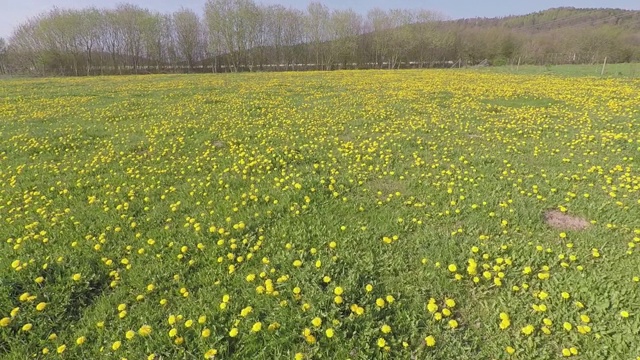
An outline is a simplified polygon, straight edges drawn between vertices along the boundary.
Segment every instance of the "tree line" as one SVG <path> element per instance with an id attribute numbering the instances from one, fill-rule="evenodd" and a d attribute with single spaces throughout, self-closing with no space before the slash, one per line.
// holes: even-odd
<path id="1" fill-rule="evenodd" d="M 55 8 L 26 21 L 15 28 L 8 40 L 0 39 L 0 73 L 42 75 L 85 75 L 178 72 L 222 72 L 312 69 L 322 70 L 364 68 L 447 67 L 487 63 L 502 64 L 510 62 L 536 63 L 599 62 L 604 55 L 612 62 L 634 61 L 640 59 L 640 21 L 629 12 L 616 13 L 579 9 L 557 9 L 527 16 L 498 19 L 448 21 L 440 14 L 426 10 L 384 10 L 376 8 L 363 15 L 353 10 L 332 10 L 318 2 L 310 3 L 305 11 L 279 5 L 265 5 L 249 0 L 207 0 L 201 14 L 185 8 L 170 14 L 164 14 L 130 4 L 121 4 L 113 9 L 90 8 L 75 10 Z"/>

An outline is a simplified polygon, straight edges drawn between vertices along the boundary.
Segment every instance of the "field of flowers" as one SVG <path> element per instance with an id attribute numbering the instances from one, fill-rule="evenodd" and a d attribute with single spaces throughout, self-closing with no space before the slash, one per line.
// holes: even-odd
<path id="1" fill-rule="evenodd" d="M 499 74 L 452 71 L 428 71 L 299 73 L 8 80 L 0 81 L 0 358 L 135 359 L 544 359 L 637 359 L 640 349 L 640 80 Z"/>

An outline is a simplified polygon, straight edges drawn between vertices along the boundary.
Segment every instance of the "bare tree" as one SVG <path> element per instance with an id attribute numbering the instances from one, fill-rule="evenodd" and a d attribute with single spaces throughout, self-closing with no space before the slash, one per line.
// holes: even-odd
<path id="1" fill-rule="evenodd" d="M 8 74 L 7 57 L 7 48 L 8 46 L 6 41 L 4 38 L 0 37 L 0 74 Z"/>
<path id="2" fill-rule="evenodd" d="M 237 71 L 239 64 L 239 54 L 240 50 L 238 47 L 239 28 L 238 9 L 242 4 L 243 0 L 208 0 L 205 6 L 205 15 L 207 24 L 209 31 L 209 47 L 217 53 L 222 53 L 226 54 L 228 67 L 233 71 Z"/>
<path id="3" fill-rule="evenodd" d="M 205 44 L 203 36 L 202 24 L 198 15 L 191 10 L 185 9 L 184 8 L 173 14 L 173 21 L 176 37 L 176 45 L 182 59 L 187 62 L 188 71 L 192 71 L 195 62 L 201 59 L 201 55 Z"/>
<path id="4" fill-rule="evenodd" d="M 318 69 L 322 69 L 326 61 L 329 54 L 326 53 L 327 47 L 327 43 L 330 39 L 330 32 L 329 28 L 330 24 L 330 13 L 328 8 L 322 4 L 317 2 L 313 2 L 308 5 L 306 27 L 307 40 L 310 44 L 310 48 L 315 59 L 315 64 Z"/>
<path id="5" fill-rule="evenodd" d="M 338 62 L 342 63 L 342 68 L 347 68 L 348 63 L 356 61 L 355 55 L 357 51 L 358 39 L 361 34 L 363 26 L 363 20 L 361 16 L 351 9 L 341 11 L 335 10 L 332 14 L 331 19 L 332 39 L 333 37 L 332 45 L 333 51 L 330 52 Z"/>
<path id="6" fill-rule="evenodd" d="M 283 15 L 283 25 L 282 44 L 284 47 L 284 59 L 288 69 L 290 65 L 293 69 L 293 64 L 300 62 L 303 56 L 302 49 L 304 45 L 304 39 L 305 19 L 304 12 L 296 9 L 287 9 Z"/>
<path id="7" fill-rule="evenodd" d="M 124 42 L 124 54 L 131 70 L 135 73 L 139 73 L 138 72 L 143 53 L 142 31 L 145 19 L 149 15 L 149 11 L 134 5 L 126 4 L 121 4 L 116 9 L 116 24 L 119 28 L 120 33 Z"/>

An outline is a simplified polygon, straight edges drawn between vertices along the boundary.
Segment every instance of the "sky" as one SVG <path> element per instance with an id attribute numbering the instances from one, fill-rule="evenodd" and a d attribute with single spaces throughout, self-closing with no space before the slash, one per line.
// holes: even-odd
<path id="1" fill-rule="evenodd" d="M 379 0 L 325 0 L 320 1 L 332 9 L 344 9 L 351 8 L 362 14 L 375 7 L 386 8 L 418 8 L 437 11 L 452 19 L 474 17 L 492 17 L 524 14 L 554 7 L 568 6 L 577 7 L 602 7 L 640 10 L 640 0 L 575 0 L 571 1 L 549 0 L 457 0 L 447 1 L 425 0 L 405 0 L 401 1 Z M 8 38 L 16 26 L 29 18 L 51 9 L 55 6 L 62 8 L 81 8 L 93 6 L 101 8 L 108 7 L 113 7 L 120 2 L 125 2 L 165 13 L 175 11 L 182 7 L 186 7 L 201 13 L 206 0 L 136 0 L 120 1 L 98 0 L 0 0 L 0 37 Z M 269 4 L 280 4 L 305 9 L 309 0 L 254 0 L 258 3 Z"/>

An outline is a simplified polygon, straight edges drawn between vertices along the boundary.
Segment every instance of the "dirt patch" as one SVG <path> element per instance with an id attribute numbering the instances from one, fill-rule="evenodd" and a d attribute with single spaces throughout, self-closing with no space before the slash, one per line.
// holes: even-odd
<path id="1" fill-rule="evenodd" d="M 583 230 L 591 226 L 590 222 L 583 218 L 566 214 L 560 211 L 556 210 L 547 210 L 544 215 L 545 223 L 551 227 L 556 229 L 565 230 Z"/>
<path id="2" fill-rule="evenodd" d="M 219 141 L 214 141 L 212 144 L 213 147 L 216 148 L 221 148 L 225 147 L 226 144 L 224 142 L 217 140 Z"/>
<path id="3" fill-rule="evenodd" d="M 393 194 L 396 192 L 401 192 L 399 193 L 405 194 L 407 188 L 405 183 L 397 180 L 387 179 L 377 179 L 368 183 L 367 185 L 370 191 L 376 193 L 379 191 L 383 193 L 384 195 Z"/>

